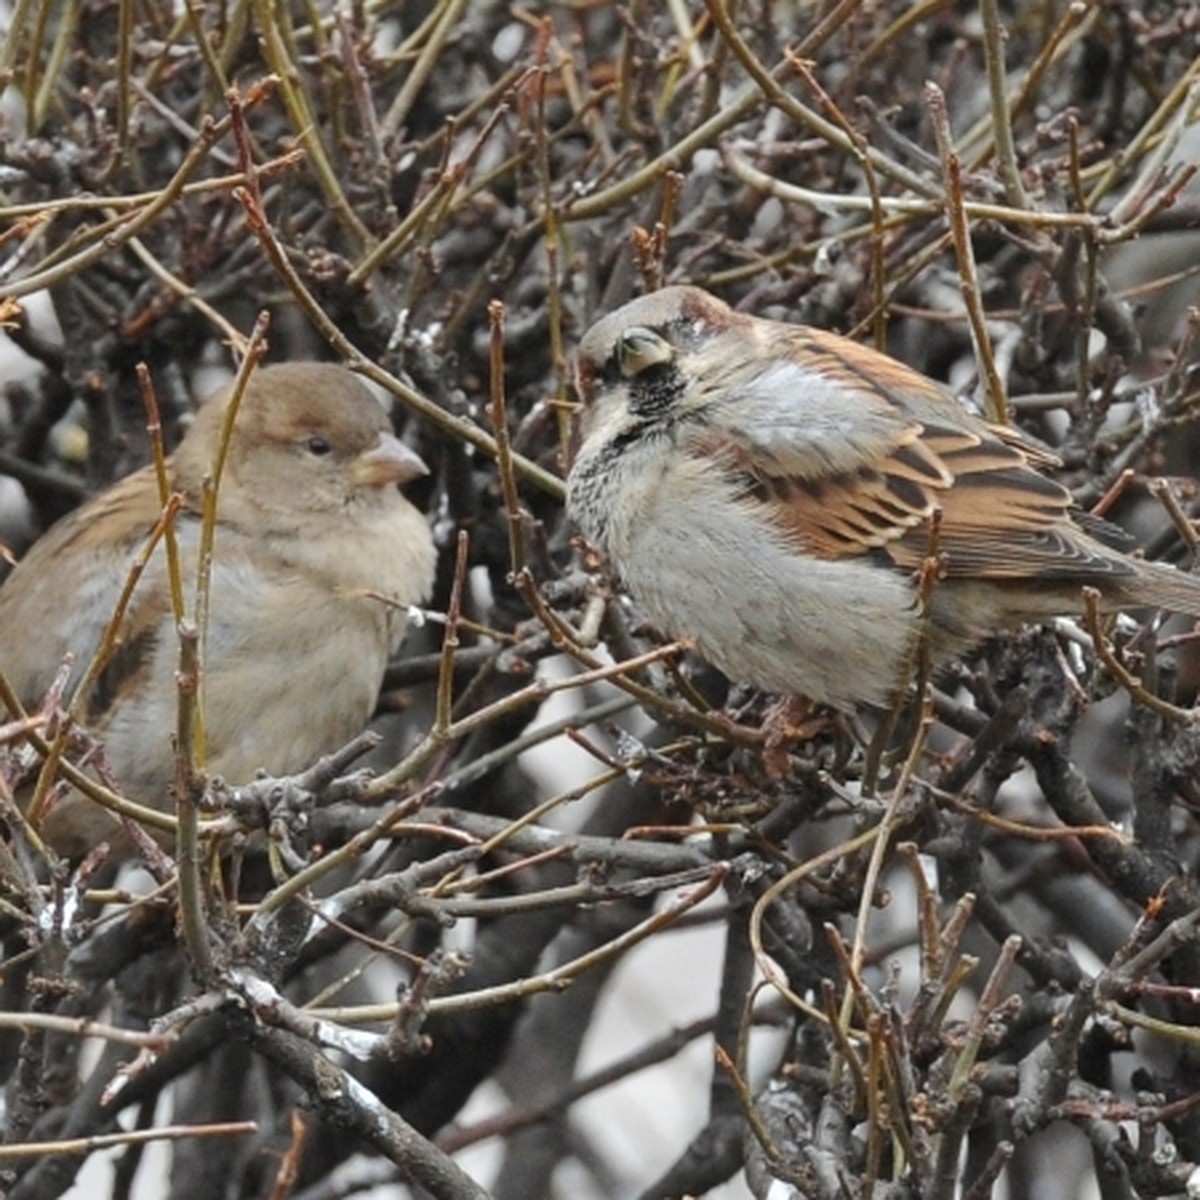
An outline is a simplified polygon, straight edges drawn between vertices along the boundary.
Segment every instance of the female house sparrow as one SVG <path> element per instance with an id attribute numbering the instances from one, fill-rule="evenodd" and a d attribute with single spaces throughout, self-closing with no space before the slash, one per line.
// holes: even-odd
<path id="1" fill-rule="evenodd" d="M 1200 582 L 1169 567 L 1133 559 L 1096 541 L 1072 519 L 1070 493 L 1038 471 L 1056 461 L 1014 430 L 971 416 L 944 388 L 889 357 L 827 332 L 741 315 L 699 288 L 673 286 L 625 305 L 591 327 L 578 350 L 577 379 L 584 405 L 583 444 L 568 479 L 568 509 L 585 537 L 603 552 L 654 622 L 672 636 L 689 636 L 706 658 L 735 680 L 844 707 L 887 704 L 908 677 L 913 651 L 923 631 L 935 660 L 952 655 L 999 627 L 1081 610 L 1080 588 L 1097 587 L 1107 608 L 1147 604 L 1200 615 Z M 934 550 L 942 559 L 927 613 L 920 612 L 915 572 Z"/>
<path id="2" fill-rule="evenodd" d="M 383 408 L 355 376 L 337 365 L 298 363 L 261 368 L 251 377 L 236 418 L 218 497 L 209 619 L 203 647 L 203 692 L 208 771 L 232 782 L 247 782 L 259 767 L 280 775 L 300 770 L 358 733 L 371 715 L 387 660 L 401 642 L 406 607 L 429 598 L 436 554 L 426 521 L 395 486 L 427 472 L 423 461 L 394 436 Z M 72 688 L 95 653 L 133 560 L 162 511 L 152 466 L 121 481 L 54 526 L 38 541 L 0 589 L 0 667 L 24 704 L 37 707 L 69 650 L 75 657 Z M 155 807 L 170 808 L 179 647 L 170 601 L 164 551 L 159 545 L 133 595 L 121 632 L 121 644 L 87 702 L 83 721 L 102 741 L 115 777 L 129 797 Z M 176 526 L 189 615 L 193 613 L 203 479 L 211 470 L 229 390 L 204 406 L 168 463 L 171 486 L 185 498 Z M 52 807 L 42 831 L 61 853 L 74 857 L 120 830 L 102 808 L 73 792 Z"/>

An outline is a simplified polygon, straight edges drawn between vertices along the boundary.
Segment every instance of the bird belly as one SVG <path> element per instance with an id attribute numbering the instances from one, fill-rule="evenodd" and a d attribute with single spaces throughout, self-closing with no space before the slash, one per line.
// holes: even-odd
<path id="1" fill-rule="evenodd" d="M 201 697 L 205 738 L 204 768 L 232 783 L 246 783 L 259 768 L 278 775 L 298 771 L 359 733 L 371 716 L 392 640 L 391 617 L 381 601 L 358 594 L 334 595 L 321 582 L 301 575 L 278 576 L 244 560 L 236 566 L 219 564 L 213 579 L 211 615 L 203 637 Z M 177 709 L 179 645 L 165 628 L 143 666 L 143 685 L 118 695 L 103 718 L 99 731 L 117 780 L 131 796 L 156 807 L 169 807 L 168 790 L 174 782 L 173 736 Z"/>
<path id="2" fill-rule="evenodd" d="M 700 653 L 734 680 L 772 691 L 797 693 L 843 708 L 857 701 L 886 705 L 904 678 L 920 624 L 913 587 L 906 575 L 866 561 L 823 560 L 801 553 L 781 535 L 764 534 L 763 522 L 732 497 L 729 485 L 719 478 L 697 474 L 682 487 L 672 486 L 672 503 L 650 506 L 650 519 L 627 531 L 626 545 L 611 550 L 633 595 L 665 634 L 693 638 Z"/>

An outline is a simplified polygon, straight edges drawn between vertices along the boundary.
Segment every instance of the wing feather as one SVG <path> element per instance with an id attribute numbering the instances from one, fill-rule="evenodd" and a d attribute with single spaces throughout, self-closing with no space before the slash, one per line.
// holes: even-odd
<path id="1" fill-rule="evenodd" d="M 932 549 L 933 514 L 938 514 L 937 548 L 946 576 L 1006 580 L 1032 576 L 1070 581 L 1135 573 L 1133 566 L 1109 555 L 1072 521 L 1070 492 L 1040 472 L 1059 463 L 1052 453 L 1019 431 L 987 422 L 967 412 L 945 389 L 892 359 L 833 335 L 775 325 L 774 331 L 788 329 L 793 355 L 768 359 L 756 374 L 726 382 L 733 396 L 693 433 L 698 451 L 721 461 L 744 503 L 757 505 L 784 536 L 818 558 L 839 559 L 883 551 L 899 568 L 916 569 Z"/>
<path id="2" fill-rule="evenodd" d="M 130 475 L 65 518 L 39 539 L 0 588 L 0 667 L 24 704 L 39 705 L 65 655 L 70 651 L 75 661 L 69 686 L 73 688 L 96 653 L 135 557 L 161 512 L 151 467 Z M 145 611 L 158 611 L 159 599 L 146 606 L 151 589 L 145 579 L 134 594 L 127 620 L 135 626 L 150 620 Z M 117 677 L 110 673 L 102 690 L 112 694 Z M 124 537 L 112 538 L 113 525 L 123 530 Z"/>

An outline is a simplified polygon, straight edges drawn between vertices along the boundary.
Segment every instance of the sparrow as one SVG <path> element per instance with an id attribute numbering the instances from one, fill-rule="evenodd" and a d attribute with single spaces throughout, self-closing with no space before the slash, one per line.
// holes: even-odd
<path id="1" fill-rule="evenodd" d="M 672 286 L 629 303 L 599 320 L 579 343 L 576 380 L 582 403 L 582 442 L 567 481 L 567 509 L 584 538 L 599 550 L 659 630 L 686 639 L 730 679 L 772 692 L 797 694 L 844 710 L 890 705 L 910 678 L 919 646 L 936 664 L 1001 628 L 1082 611 L 1081 588 L 1098 589 L 1103 610 L 1145 605 L 1200 615 L 1200 581 L 1163 564 L 1142 561 L 1104 544 L 1094 535 L 1101 522 L 1073 513 L 1070 492 L 1043 472 L 1059 460 L 1018 430 L 974 416 L 943 386 L 884 354 L 825 331 L 743 315 L 697 287 Z M 919 572 L 932 555 L 938 564 L 932 586 L 922 591 Z"/>
<path id="2" fill-rule="evenodd" d="M 259 368 L 251 375 L 237 413 L 218 490 L 208 621 L 202 632 L 202 695 L 206 771 L 233 784 L 249 781 L 260 768 L 278 776 L 299 771 L 359 733 L 373 712 L 386 663 L 403 639 L 407 608 L 429 599 L 436 554 L 427 520 L 401 493 L 397 486 L 428 472 L 420 457 L 395 436 L 383 407 L 357 377 L 338 365 L 299 362 Z M 36 542 L 0 588 L 0 670 L 24 705 L 38 709 L 68 653 L 74 658 L 66 694 L 68 698 L 96 654 L 131 567 L 163 511 L 152 465 L 124 478 L 55 525 Z M 119 627 L 118 646 L 79 709 L 84 727 L 98 739 L 119 787 L 130 798 L 165 811 L 172 806 L 179 642 L 170 596 L 164 544 L 157 544 Z M 175 527 L 189 617 L 195 618 L 203 486 L 213 467 L 231 386 L 203 406 L 167 464 L 170 487 L 183 498 Z M 119 845 L 121 828 L 104 808 L 74 791 L 50 807 L 41 833 L 61 854 L 78 858 L 103 839 Z"/>

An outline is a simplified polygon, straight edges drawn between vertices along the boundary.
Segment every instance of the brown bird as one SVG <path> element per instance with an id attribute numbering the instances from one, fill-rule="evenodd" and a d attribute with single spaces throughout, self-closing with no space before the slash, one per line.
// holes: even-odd
<path id="1" fill-rule="evenodd" d="M 969 414 L 945 388 L 887 356 L 827 332 L 741 315 L 699 288 L 670 287 L 625 305 L 593 325 L 579 347 L 576 382 L 583 401 L 583 444 L 568 479 L 568 508 L 583 535 L 604 553 L 644 610 L 667 635 L 692 637 L 700 652 L 732 679 L 845 707 L 887 704 L 905 681 L 922 632 L 936 660 L 955 654 L 1000 627 L 1082 611 L 1081 588 L 1097 588 L 1107 609 L 1147 605 L 1200 615 L 1200 581 L 1162 564 L 1140 561 L 1105 545 L 1082 527 L 1067 490 L 1041 473 L 1058 460 L 1015 430 Z M 921 611 L 915 573 L 933 549 L 942 563 L 927 613 Z"/>
<path id="2" fill-rule="evenodd" d="M 236 419 L 220 484 L 211 581 L 211 609 L 203 644 L 203 688 L 208 771 L 232 783 L 247 782 L 259 767 L 277 775 L 299 771 L 361 731 L 373 711 L 386 662 L 403 638 L 407 607 L 429 599 L 436 555 L 427 522 L 396 486 L 427 472 L 422 460 L 395 437 L 383 408 L 359 379 L 341 366 L 295 363 L 260 368 L 251 377 Z M 38 707 L 68 651 L 74 656 L 72 688 L 96 653 L 130 568 L 162 511 L 152 466 L 128 476 L 48 530 L 0 588 L 0 669 L 25 705 Z M 171 808 L 179 651 L 163 548 L 160 544 L 140 581 L 121 627 L 120 644 L 83 709 L 84 725 L 101 740 L 116 779 L 130 798 L 161 809 Z M 203 479 L 210 473 L 230 388 L 204 405 L 167 465 L 172 488 L 185 498 L 176 525 L 189 614 L 194 615 Z M 43 833 L 63 853 L 75 858 L 103 838 L 120 842 L 120 828 L 98 804 L 71 792 L 47 814 Z"/>

